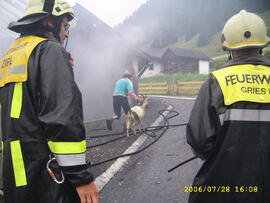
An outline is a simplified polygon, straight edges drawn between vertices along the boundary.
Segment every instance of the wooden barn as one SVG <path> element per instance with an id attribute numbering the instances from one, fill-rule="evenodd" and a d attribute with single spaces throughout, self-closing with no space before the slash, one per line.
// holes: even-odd
<path id="1" fill-rule="evenodd" d="M 164 64 L 164 68 L 163 72 L 166 73 L 174 73 L 178 72 L 185 73 L 206 74 L 210 73 L 209 72 L 209 60 L 211 59 L 202 52 L 198 50 L 192 50 L 176 48 L 168 48 L 164 54 L 162 58 Z"/>
<path id="2" fill-rule="evenodd" d="M 141 77 L 150 77 L 156 75 L 160 73 L 163 73 L 164 69 L 164 63 L 162 59 L 163 56 L 166 50 L 167 49 L 162 49 L 146 48 L 141 49 L 148 55 L 151 60 L 149 63 L 149 65 L 148 69 L 144 70 L 144 72 Z"/>
<path id="3" fill-rule="evenodd" d="M 142 77 L 148 77 L 153 76 L 160 73 L 178 73 L 178 72 L 182 73 L 205 74 L 209 74 L 209 64 L 210 58 L 203 53 L 202 51 L 176 48 L 168 48 L 166 49 L 144 49 L 144 52 L 150 57 L 153 64 L 150 68 L 145 71 Z"/>

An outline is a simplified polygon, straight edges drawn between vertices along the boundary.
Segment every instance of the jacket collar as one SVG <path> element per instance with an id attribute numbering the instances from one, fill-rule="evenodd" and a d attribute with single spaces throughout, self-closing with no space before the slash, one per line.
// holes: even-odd
<path id="1" fill-rule="evenodd" d="M 59 42 L 50 32 L 38 31 L 34 31 L 32 32 L 21 34 L 21 37 L 25 36 L 29 36 L 31 35 L 40 37 L 48 39 L 56 42 L 59 43 Z"/>

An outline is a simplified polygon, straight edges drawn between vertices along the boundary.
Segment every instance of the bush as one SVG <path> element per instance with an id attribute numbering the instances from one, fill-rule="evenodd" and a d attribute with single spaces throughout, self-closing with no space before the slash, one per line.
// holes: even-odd
<path id="1" fill-rule="evenodd" d="M 270 59 L 270 47 L 265 48 L 263 49 L 263 53 L 266 58 Z"/>
<path id="2" fill-rule="evenodd" d="M 219 70 L 217 69 L 223 68 L 225 64 L 228 60 L 228 56 L 226 53 L 225 55 L 221 55 L 216 57 L 213 57 L 210 62 L 210 71 Z"/>

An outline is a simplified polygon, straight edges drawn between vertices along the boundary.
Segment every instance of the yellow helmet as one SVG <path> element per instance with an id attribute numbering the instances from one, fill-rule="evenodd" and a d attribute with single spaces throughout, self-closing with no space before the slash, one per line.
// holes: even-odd
<path id="1" fill-rule="evenodd" d="M 27 7 L 24 15 L 22 18 L 24 18 L 31 15 L 38 14 L 50 14 L 54 16 L 60 16 L 64 14 L 70 14 L 72 18 L 75 16 L 75 15 L 72 9 L 66 0 L 30 0 Z"/>
<path id="2" fill-rule="evenodd" d="M 263 20 L 257 15 L 253 13 L 248 12 L 245 10 L 241 10 L 239 13 L 231 17 L 226 23 L 223 29 L 222 34 L 222 38 L 221 38 L 223 45 L 223 50 L 235 50 L 249 48 L 262 48 L 268 45 L 270 40 L 269 33 L 265 24 Z"/>
<path id="3" fill-rule="evenodd" d="M 75 19 L 75 15 L 71 7 L 66 0 L 29 0 L 29 2 L 27 6 L 24 14 L 22 18 L 21 18 L 15 22 L 11 22 L 8 27 L 10 30 L 21 33 L 20 32 L 21 30 L 24 26 L 29 25 L 38 21 L 50 15 L 55 16 L 60 16 L 65 14 L 69 14 L 67 16 L 69 21 Z"/>

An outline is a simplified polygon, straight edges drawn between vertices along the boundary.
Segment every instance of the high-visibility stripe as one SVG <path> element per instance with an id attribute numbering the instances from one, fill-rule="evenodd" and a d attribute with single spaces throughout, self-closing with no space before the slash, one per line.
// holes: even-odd
<path id="1" fill-rule="evenodd" d="M 2 87 L 9 83 L 22 82 L 23 82 L 27 81 L 28 77 L 28 66 L 27 68 L 29 58 L 31 54 L 37 45 L 41 42 L 48 39 L 33 36 L 26 36 L 24 37 L 20 37 L 15 40 L 12 44 L 9 49 L 3 56 L 4 57 L 0 57 L 0 87 Z"/>
<path id="2" fill-rule="evenodd" d="M 56 154 L 54 155 L 56 159 L 58 164 L 61 166 L 67 166 L 82 165 L 86 163 L 86 153 L 81 153 L 83 154 L 74 154 L 62 155 Z"/>
<path id="3" fill-rule="evenodd" d="M 229 109 L 223 114 L 219 115 L 220 121 L 223 126 L 223 124 L 224 121 L 251 121 L 266 122 L 270 122 L 270 110 L 262 110 L 244 109 Z"/>
<path id="4" fill-rule="evenodd" d="M 52 153 L 57 154 L 76 154 L 85 153 L 86 151 L 86 141 L 84 140 L 80 142 L 57 142 L 49 141 L 48 144 L 50 149 Z"/>
<path id="5" fill-rule="evenodd" d="M 229 48 L 233 48 L 243 45 L 263 45 L 267 44 L 267 41 L 242 41 L 244 42 L 239 42 L 234 44 L 230 46 L 227 47 Z"/>
<path id="6" fill-rule="evenodd" d="M 20 142 L 19 140 L 15 141 L 10 142 L 11 152 L 12 157 L 13 169 L 14 173 L 15 181 L 17 187 L 27 185 L 26 175 L 23 158 L 22 155 L 21 147 Z"/>
<path id="7" fill-rule="evenodd" d="M 14 66 L 9 69 L 8 74 L 8 75 L 15 74 L 24 73 L 25 71 L 25 65 L 17 65 L 19 66 Z"/>
<path id="8" fill-rule="evenodd" d="M 19 83 L 15 83 L 13 95 L 11 106 L 11 110 L 10 117 L 15 118 L 19 118 L 20 116 L 22 105 L 22 82 L 17 82 Z"/>

